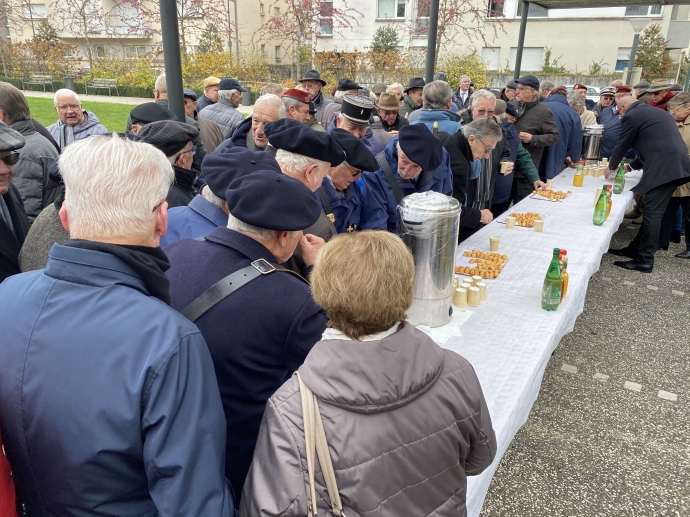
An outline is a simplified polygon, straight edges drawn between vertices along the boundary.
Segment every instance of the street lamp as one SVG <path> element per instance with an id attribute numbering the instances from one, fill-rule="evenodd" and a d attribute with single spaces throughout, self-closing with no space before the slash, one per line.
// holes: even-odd
<path id="1" fill-rule="evenodd" d="M 627 75 L 626 80 L 626 85 L 630 85 L 638 43 L 640 38 L 640 34 L 644 29 L 650 20 L 646 18 L 634 18 L 628 20 L 632 26 L 635 33 L 633 41 L 633 45 L 631 51 Z"/>

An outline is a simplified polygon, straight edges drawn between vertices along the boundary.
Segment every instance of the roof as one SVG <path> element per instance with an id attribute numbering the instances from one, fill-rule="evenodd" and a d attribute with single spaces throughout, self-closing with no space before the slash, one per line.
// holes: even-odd
<path id="1" fill-rule="evenodd" d="M 548 9 L 567 8 L 602 7 L 622 7 L 640 5 L 690 5 L 690 0 L 658 0 L 650 2 L 650 0 L 534 0 L 532 3 Z"/>

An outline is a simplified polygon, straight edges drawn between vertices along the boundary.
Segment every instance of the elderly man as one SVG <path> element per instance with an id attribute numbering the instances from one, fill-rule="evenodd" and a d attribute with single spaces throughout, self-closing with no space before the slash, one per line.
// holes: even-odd
<path id="1" fill-rule="evenodd" d="M 236 146 L 245 147 L 254 152 L 263 151 L 268 147 L 268 137 L 264 130 L 266 125 L 285 117 L 285 107 L 282 100 L 275 95 L 271 94 L 265 94 L 256 101 L 253 109 L 252 116 L 245 119 L 234 132 L 232 138 L 226 140 L 213 152 L 216 154 L 225 152 L 229 149 Z"/>
<path id="2" fill-rule="evenodd" d="M 407 88 L 404 90 L 403 105 L 399 111 L 400 116 L 407 118 L 414 111 L 421 108 L 423 104 L 423 88 L 425 85 L 425 80 L 420 77 L 414 77 L 409 80 Z"/>
<path id="3" fill-rule="evenodd" d="M 635 92 L 635 96 L 638 101 L 647 104 L 649 104 L 651 100 L 651 93 L 648 92 L 648 90 L 652 85 L 646 81 L 641 81 L 634 85 L 633 88 Z"/>
<path id="4" fill-rule="evenodd" d="M 621 268 L 648 273 L 652 272 L 655 254 L 660 238 L 662 219 L 672 196 L 677 187 L 690 181 L 690 161 L 687 148 L 672 116 L 653 107 L 636 101 L 632 96 L 626 96 L 619 102 L 618 107 L 623 116 L 620 136 L 611 156 L 609 176 L 613 176 L 627 150 L 632 149 L 638 156 L 626 167 L 626 172 L 632 169 L 643 170 L 642 178 L 638 184 L 631 189 L 634 193 L 645 193 L 643 222 L 636 236 L 628 246 L 622 249 L 610 249 L 609 253 L 632 258 L 628 261 L 617 261 L 613 263 Z"/>
<path id="5" fill-rule="evenodd" d="M 217 123 L 221 130 L 225 139 L 231 138 L 234 131 L 244 120 L 244 116 L 237 109 L 241 102 L 242 98 L 242 92 L 247 91 L 236 79 L 222 79 L 219 84 L 218 99 L 217 103 L 206 107 L 199 113 L 199 117 L 209 119 Z"/>
<path id="6" fill-rule="evenodd" d="M 471 80 L 469 76 L 464 75 L 460 78 L 458 87 L 453 94 L 452 99 L 459 109 L 457 110 L 468 109 L 470 105 L 470 96 L 474 93 L 474 89 L 470 87 Z"/>
<path id="7" fill-rule="evenodd" d="M 304 75 L 299 81 L 307 92 L 311 95 L 313 103 L 315 107 L 315 117 L 318 122 L 321 123 L 323 112 L 326 106 L 333 102 L 332 100 L 328 99 L 323 96 L 322 88 L 326 86 L 327 82 L 320 78 L 320 73 L 316 70 L 307 70 Z"/>
<path id="8" fill-rule="evenodd" d="M 197 129 L 188 124 L 172 120 L 166 120 L 148 124 L 137 134 L 137 141 L 150 144 L 163 152 L 173 166 L 175 180 L 169 191 L 166 200 L 170 207 L 185 206 L 193 199 L 196 193 L 196 174 L 192 169 L 193 156 L 196 150 L 193 144 L 193 140 L 198 137 L 199 133 Z"/>
<path id="9" fill-rule="evenodd" d="M 218 102 L 218 95 L 219 85 L 221 80 L 217 77 L 211 76 L 206 78 L 203 82 L 204 93 L 198 101 L 197 110 L 199 112 L 209 105 L 212 105 Z"/>
<path id="10" fill-rule="evenodd" d="M 74 142 L 88 137 L 92 135 L 107 134 L 110 132 L 100 122 L 94 113 L 82 109 L 81 102 L 78 95 L 70 89 L 59 89 L 54 96 L 54 108 L 58 114 L 59 120 L 55 123 L 47 127 L 47 129 L 58 144 L 61 150 L 64 150 L 66 146 Z"/>
<path id="11" fill-rule="evenodd" d="M 362 88 L 356 83 L 349 79 L 339 79 L 337 87 L 332 103 L 324 109 L 321 119 L 321 124 L 324 129 L 328 130 L 328 128 L 341 110 L 343 99 L 346 95 L 359 96 L 359 90 Z"/>
<path id="12" fill-rule="evenodd" d="M 260 93 L 260 97 L 267 94 L 271 94 L 275 95 L 281 99 L 284 94 L 284 88 L 280 84 L 274 83 L 267 83 L 261 88 Z"/>
<path id="13" fill-rule="evenodd" d="M 192 119 L 197 123 L 201 140 L 207 153 L 212 153 L 224 140 L 222 132 L 217 124 L 211 120 L 203 118 L 198 118 L 198 113 L 197 109 L 198 105 L 197 96 L 195 92 L 187 87 L 183 89 L 184 108 L 186 117 Z"/>
<path id="14" fill-rule="evenodd" d="M 321 186 L 317 191 L 324 212 L 334 225 L 338 233 L 342 233 L 357 230 L 360 224 L 362 203 L 361 196 L 361 188 L 357 182 L 360 178 L 363 171 L 372 171 L 378 168 L 377 162 L 361 141 L 345 130 L 336 128 L 330 134 L 345 153 L 345 161 L 329 169 L 328 173 Z"/>
<path id="15" fill-rule="evenodd" d="M 347 95 L 342 99 L 341 110 L 334 121 L 330 124 L 327 130 L 329 133 L 337 127 L 347 131 L 362 141 L 370 152 L 375 156 L 383 150 L 384 146 L 383 142 L 374 135 L 371 125 L 372 115 L 375 105 L 373 102 L 367 99 L 353 95 Z"/>
<path id="16" fill-rule="evenodd" d="M 598 123 L 604 126 L 604 132 L 600 152 L 600 158 L 610 158 L 612 152 L 617 143 L 621 128 L 621 119 L 616 102 L 631 95 L 629 91 L 622 91 L 618 92 L 611 88 L 605 88 L 601 90 L 600 111 L 598 118 Z"/>
<path id="17" fill-rule="evenodd" d="M 401 127 L 410 123 L 406 118 L 399 115 L 399 111 L 403 104 L 393 92 L 385 92 L 380 94 L 378 101 L 376 104 L 377 111 L 381 121 L 383 129 L 391 134 L 396 135 Z"/>
<path id="18" fill-rule="evenodd" d="M 274 170 L 280 174 L 280 168 L 275 159 L 266 153 L 255 153 L 244 147 L 233 147 L 224 153 L 207 155 L 202 164 L 202 174 L 206 184 L 187 206 L 172 207 L 168 212 L 168 230 L 166 234 L 161 240 L 161 246 L 165 246 L 173 242 L 184 239 L 194 239 L 210 234 L 216 227 L 226 227 L 229 213 L 224 195 L 230 184 L 235 178 L 249 174 L 257 170 Z"/>
<path id="19" fill-rule="evenodd" d="M 543 101 L 550 96 L 551 92 L 555 87 L 556 86 L 552 83 L 547 81 L 543 81 L 540 86 L 540 100 Z"/>
<path id="20" fill-rule="evenodd" d="M 15 166 L 19 160 L 18 150 L 25 146 L 25 140 L 21 134 L 7 126 L 4 122 L 0 122 L 0 283 L 9 276 L 20 272 L 18 257 L 29 230 L 29 224 L 19 191 L 12 183 Z"/>
<path id="21" fill-rule="evenodd" d="M 452 134 L 459 130 L 461 126 L 461 119 L 459 115 L 450 110 L 453 94 L 451 87 L 444 81 L 437 80 L 426 84 L 423 89 L 423 108 L 414 113 L 419 113 L 417 120 L 410 123 L 423 123 L 431 130 L 433 130 L 434 123 L 438 123 L 438 131 Z"/>
<path id="22" fill-rule="evenodd" d="M 0 82 L 0 120 L 22 135 L 27 144 L 18 150 L 19 156 L 18 162 L 14 166 L 14 185 L 21 195 L 29 221 L 33 222 L 42 209 L 54 202 L 61 195 L 61 188 L 59 184 L 50 180 L 48 173 L 50 166 L 59 156 L 57 151 L 50 141 L 37 132 L 31 118 L 29 107 L 26 99 L 20 90 L 8 83 Z"/>
<path id="23" fill-rule="evenodd" d="M 610 107 L 613 110 L 615 110 L 615 99 L 616 87 L 605 87 L 600 90 L 600 100 L 595 106 L 592 111 L 599 122 L 601 114 L 605 109 Z"/>
<path id="24" fill-rule="evenodd" d="M 60 158 L 60 170 L 65 182 L 66 198 L 59 215 L 72 240 L 53 246 L 46 269 L 14 276 L 0 285 L 0 328 L 0 409 L 4 444 L 27 515 L 138 515 L 227 517 L 235 511 L 230 488 L 224 477 L 225 420 L 212 360 L 201 333 L 190 321 L 171 308 L 169 284 L 164 273 L 171 265 L 158 245 L 167 221 L 165 197 L 174 176 L 165 155 L 152 147 L 115 136 L 96 136 L 69 145 Z"/>
<path id="25" fill-rule="evenodd" d="M 551 110 L 560 135 L 559 140 L 554 144 L 546 148 L 540 164 L 539 174 L 542 180 L 552 179 L 562 172 L 564 165 L 576 168 L 581 156 L 583 135 L 580 117 L 569 105 L 566 97 L 568 93 L 565 87 L 561 86 L 552 89 L 549 97 L 542 102 Z"/>
<path id="26" fill-rule="evenodd" d="M 595 104 L 593 100 L 587 99 L 587 95 L 588 89 L 586 85 L 579 83 L 573 86 L 573 92 L 580 96 L 584 99 L 584 104 L 585 102 L 586 109 L 591 111 L 594 108 Z"/>
<path id="27" fill-rule="evenodd" d="M 651 86 L 646 91 L 652 96 L 649 105 L 651 106 L 666 110 L 666 103 L 676 94 L 671 89 L 674 84 L 667 83 L 667 81 L 663 79 L 653 80 Z"/>
<path id="28" fill-rule="evenodd" d="M 165 120 L 176 121 L 177 119 L 173 113 L 166 107 L 161 104 L 154 102 L 147 102 L 135 106 L 130 112 L 129 116 L 131 123 L 131 134 L 138 135 L 142 128 L 151 123 Z"/>
<path id="29" fill-rule="evenodd" d="M 311 117 L 309 110 L 309 105 L 311 101 L 311 95 L 306 91 L 290 88 L 284 92 L 282 99 L 285 109 L 285 117 L 306 124 Z"/>
<path id="30" fill-rule="evenodd" d="M 387 92 L 387 85 L 384 83 L 375 83 L 372 88 L 371 91 L 375 96 L 376 98 L 376 102 L 379 102 L 381 95 L 382 94 Z"/>
<path id="31" fill-rule="evenodd" d="M 327 323 L 325 315 L 312 299 L 308 284 L 277 265 L 289 259 L 300 241 L 304 241 L 303 231 L 317 220 L 321 211 L 313 193 L 299 181 L 271 170 L 254 172 L 233 180 L 225 196 L 230 213 L 227 226 L 215 229 L 202 240 L 182 240 L 167 246 L 165 250 L 172 265 L 166 274 L 170 282 L 173 308 L 181 311 L 196 323 L 205 339 L 214 362 L 227 422 L 226 475 L 239 498 L 250 465 L 266 403 L 270 397 L 300 366 L 312 347 L 321 337 Z M 196 300 L 223 279 L 234 283 L 235 289 L 224 292 L 202 308 Z M 305 127 L 312 135 L 320 135 Z"/>
<path id="32" fill-rule="evenodd" d="M 500 91 L 499 98 L 503 100 L 507 103 L 511 101 L 515 98 L 516 94 L 517 84 L 515 81 L 511 81 Z"/>
<path id="33" fill-rule="evenodd" d="M 539 81 L 534 75 L 527 75 L 516 80 L 517 86 L 516 98 L 512 102 L 520 116 L 516 125 L 521 141 L 532 157 L 534 165 L 538 169 L 545 148 L 556 143 L 559 138 L 558 128 L 553 119 L 553 115 L 547 106 L 540 102 L 538 94 L 539 90 Z M 516 175 L 516 182 L 521 190 L 532 187 Z"/>
<path id="34" fill-rule="evenodd" d="M 364 185 L 362 199 L 362 211 L 360 225 L 362 229 L 381 229 L 396 233 L 397 229 L 397 207 L 405 195 L 417 192 L 435 191 L 448 195 L 453 195 L 453 176 L 451 169 L 449 156 L 441 143 L 424 124 L 412 124 L 401 128 L 399 134 L 387 144 L 382 154 L 377 155 L 379 169 L 363 173 Z"/>

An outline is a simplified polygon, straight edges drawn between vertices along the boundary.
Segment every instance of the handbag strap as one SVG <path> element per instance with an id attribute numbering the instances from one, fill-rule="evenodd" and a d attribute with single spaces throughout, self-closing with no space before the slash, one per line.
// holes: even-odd
<path id="1" fill-rule="evenodd" d="M 377 160 L 396 198 L 398 205 L 405 196 L 403 192 L 395 178 L 391 168 L 386 159 L 384 152 L 382 151 L 376 156 L 376 160 Z"/>
<path id="2" fill-rule="evenodd" d="M 309 517 L 315 517 L 318 513 L 315 485 L 315 470 L 314 451 L 321 467 L 331 505 L 331 511 L 335 517 L 345 517 L 343 510 L 331 457 L 319 408 L 318 400 L 311 390 L 306 386 L 298 372 L 294 372 L 299 382 L 304 424 L 307 461 L 310 488 Z"/>

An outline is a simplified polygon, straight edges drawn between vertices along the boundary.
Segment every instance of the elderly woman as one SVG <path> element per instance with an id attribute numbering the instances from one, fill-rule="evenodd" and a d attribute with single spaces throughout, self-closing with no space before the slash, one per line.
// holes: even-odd
<path id="1" fill-rule="evenodd" d="M 298 374 L 317 398 L 343 509 L 346 516 L 466 516 L 466 476 L 480 474 L 492 461 L 497 447 L 482 389 L 470 364 L 457 354 L 439 347 L 432 339 L 405 321 L 405 313 L 413 302 L 414 265 L 410 252 L 396 235 L 381 231 L 366 231 L 338 235 L 321 250 L 311 277 L 314 300 L 326 310 L 331 326 L 310 352 Z M 270 398 L 265 412 L 251 469 L 244 484 L 240 516 L 306 516 L 310 502 L 303 418 L 298 380 L 294 376 Z M 321 470 L 317 467 L 315 485 L 317 502 L 312 514 L 324 515 L 329 500 Z"/>
<path id="2" fill-rule="evenodd" d="M 586 126 L 597 124 L 597 120 L 595 114 L 591 111 L 586 109 L 586 99 L 584 98 L 576 92 L 571 92 L 567 97 L 568 103 L 573 110 L 580 116 L 581 123 L 583 131 Z"/>
<path id="3" fill-rule="evenodd" d="M 402 102 L 404 93 L 403 94 L 404 88 L 404 86 L 400 83 L 394 83 L 386 87 L 388 88 L 385 90 L 390 93 L 394 93 L 396 96 L 399 102 Z"/>

